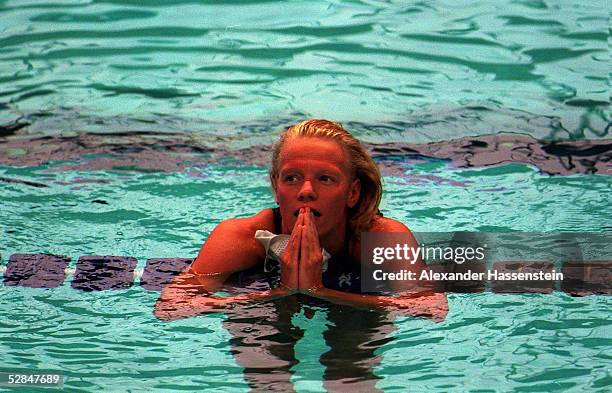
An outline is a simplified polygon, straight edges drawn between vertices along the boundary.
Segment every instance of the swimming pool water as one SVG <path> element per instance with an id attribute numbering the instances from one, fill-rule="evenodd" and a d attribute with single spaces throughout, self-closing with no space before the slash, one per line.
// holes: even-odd
<path id="1" fill-rule="evenodd" d="M 223 218 L 245 215 L 271 205 L 266 168 L 211 166 L 183 173 L 141 173 L 133 171 L 58 171 L 51 166 L 2 169 L 2 175 L 46 183 L 45 189 L 15 184 L 2 185 L 3 260 L 15 252 L 46 252 L 72 256 L 72 268 L 80 255 L 128 255 L 138 257 L 140 269 L 148 257 L 193 257 L 212 228 Z M 45 369 L 65 372 L 69 389 L 121 391 L 127 386 L 137 391 L 197 390 L 228 391 L 246 390 L 240 368 L 229 353 L 229 334 L 223 328 L 221 314 L 164 323 L 154 318 L 151 311 L 159 293 L 136 287 L 123 291 L 83 292 L 70 288 L 70 276 L 62 287 L 48 290 L 0 286 L 2 365 L 2 369 Z M 501 295 L 488 292 L 477 294 L 449 294 L 449 315 L 442 324 L 408 317 L 396 322 L 394 339 L 377 350 L 384 358 L 375 371 L 384 378 L 377 386 L 386 391 L 480 391 L 483 385 L 499 391 L 566 391 L 602 388 L 608 384 L 609 296 L 574 298 L 558 292 L 548 295 Z M 416 231 L 486 230 L 559 231 L 601 231 L 611 214 L 609 202 L 601 197 L 610 186 L 610 177 L 601 175 L 557 177 L 542 175 L 529 166 L 514 164 L 483 169 L 455 170 L 440 163 L 420 163 L 406 171 L 406 177 L 387 177 L 383 212 L 405 222 Z M 294 381 L 298 391 L 322 391 L 323 369 L 317 358 L 328 349 L 322 335 L 326 328 L 326 308 L 316 308 L 314 319 L 307 319 L 303 311 L 292 318 L 307 334 L 298 342 Z M 434 180 L 419 178 L 423 173 L 437 176 Z M 518 209 L 527 214 L 513 214 Z"/>
<path id="2" fill-rule="evenodd" d="M 29 132 L 109 131 L 144 130 L 209 133 L 214 135 L 263 134 L 304 118 L 319 117 L 345 122 L 362 137 L 422 142 L 506 131 L 527 133 L 542 138 L 600 138 L 608 135 L 609 107 L 608 13 L 605 1 L 427 1 L 291 1 L 280 5 L 266 1 L 94 1 L 69 0 L 57 2 L 15 0 L 0 3 L 0 104 L 0 124 L 16 121 L 30 123 Z M 490 108 L 486 113 L 477 112 L 476 107 Z"/>

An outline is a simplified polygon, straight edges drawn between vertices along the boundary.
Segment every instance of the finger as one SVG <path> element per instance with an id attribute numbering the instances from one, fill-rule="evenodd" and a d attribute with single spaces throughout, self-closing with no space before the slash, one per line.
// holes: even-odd
<path id="1" fill-rule="evenodd" d="M 304 230 L 306 237 L 303 236 L 303 242 L 305 241 L 309 248 L 312 248 L 312 250 L 318 250 L 320 247 L 319 243 L 318 232 L 314 223 L 314 220 L 312 212 L 308 207 L 304 219 Z"/>
<path id="2" fill-rule="evenodd" d="M 314 214 L 310 208 L 306 208 L 306 210 L 304 220 L 304 225 L 308 226 L 318 237 L 318 233 L 317 228 L 315 224 L 314 218 Z"/>
<path id="3" fill-rule="evenodd" d="M 308 207 L 304 208 L 303 207 L 304 213 L 304 225 L 308 226 L 311 225 L 311 217 L 312 213 L 310 208 Z"/>
<path id="4" fill-rule="evenodd" d="M 301 251 L 300 257 L 300 261 L 303 261 L 305 263 L 311 263 L 318 260 L 318 258 L 321 254 L 318 237 L 313 230 L 309 230 L 305 225 L 302 235 L 300 251 Z"/>
<path id="5" fill-rule="evenodd" d="M 289 257 L 289 261 L 299 261 L 300 250 L 302 237 L 302 225 L 296 224 L 291 234 L 291 236 L 284 252 Z"/>
<path id="6" fill-rule="evenodd" d="M 303 224 L 306 230 L 309 231 L 311 230 L 312 223 L 311 214 L 310 208 L 304 208 L 303 219 Z"/>
<path id="7" fill-rule="evenodd" d="M 293 230 L 295 230 L 298 226 L 299 225 L 303 225 L 304 223 L 304 208 L 301 208 L 299 211 L 297 219 L 294 225 Z"/>
<path id="8" fill-rule="evenodd" d="M 299 265 L 302 267 L 306 267 L 305 263 L 309 261 L 310 259 L 311 251 L 309 246 L 310 240 L 309 242 L 308 231 L 304 225 L 304 230 L 302 231 L 302 235 L 300 249 L 300 261 L 303 262 Z"/>
<path id="9" fill-rule="evenodd" d="M 304 217 L 301 211 L 300 212 L 292 230 L 290 239 L 288 243 L 288 247 L 290 246 L 294 246 L 299 248 L 301 241 L 301 232 L 300 228 L 304 225 L 303 224 Z"/>
<path id="10" fill-rule="evenodd" d="M 292 261 L 298 262 L 300 257 L 301 250 L 302 236 L 302 232 L 303 225 L 298 225 L 292 234 L 292 241 L 293 245 L 290 250 L 290 257 Z"/>

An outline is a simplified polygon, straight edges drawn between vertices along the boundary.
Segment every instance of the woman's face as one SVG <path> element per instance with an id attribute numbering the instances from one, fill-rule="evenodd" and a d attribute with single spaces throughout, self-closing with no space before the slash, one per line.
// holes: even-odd
<path id="1" fill-rule="evenodd" d="M 276 181 L 275 197 L 280 207 L 283 223 L 283 232 L 291 233 L 301 207 L 311 207 L 320 238 L 327 236 L 345 227 L 347 221 L 348 209 L 356 204 L 359 198 L 360 187 L 359 180 L 353 180 L 347 156 L 343 149 L 337 142 L 327 139 L 308 137 L 300 137 L 286 141 L 280 152 L 278 177 Z"/>

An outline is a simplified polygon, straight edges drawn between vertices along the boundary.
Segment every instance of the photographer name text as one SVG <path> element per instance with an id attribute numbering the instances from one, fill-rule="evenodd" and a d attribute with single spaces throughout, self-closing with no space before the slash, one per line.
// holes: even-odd
<path id="1" fill-rule="evenodd" d="M 398 280 L 403 281 L 481 281 L 485 279 L 485 274 L 488 281 L 552 281 L 563 280 L 563 273 L 553 270 L 549 272 L 538 271 L 534 272 L 502 272 L 495 270 L 488 270 L 485 272 L 475 272 L 470 269 L 464 272 L 437 272 L 426 269 L 418 273 L 416 272 L 403 269 L 395 272 L 386 272 L 379 269 L 372 272 L 373 279 L 377 281 L 394 281 Z"/>

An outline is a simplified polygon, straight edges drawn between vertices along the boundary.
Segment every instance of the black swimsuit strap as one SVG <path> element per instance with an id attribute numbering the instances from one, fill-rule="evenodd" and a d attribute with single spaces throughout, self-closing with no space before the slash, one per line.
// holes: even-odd
<path id="1" fill-rule="evenodd" d="M 282 218 L 280 212 L 280 207 L 276 207 L 272 209 L 273 211 L 273 217 L 275 229 L 275 233 L 277 234 L 281 234 L 282 232 Z"/>

